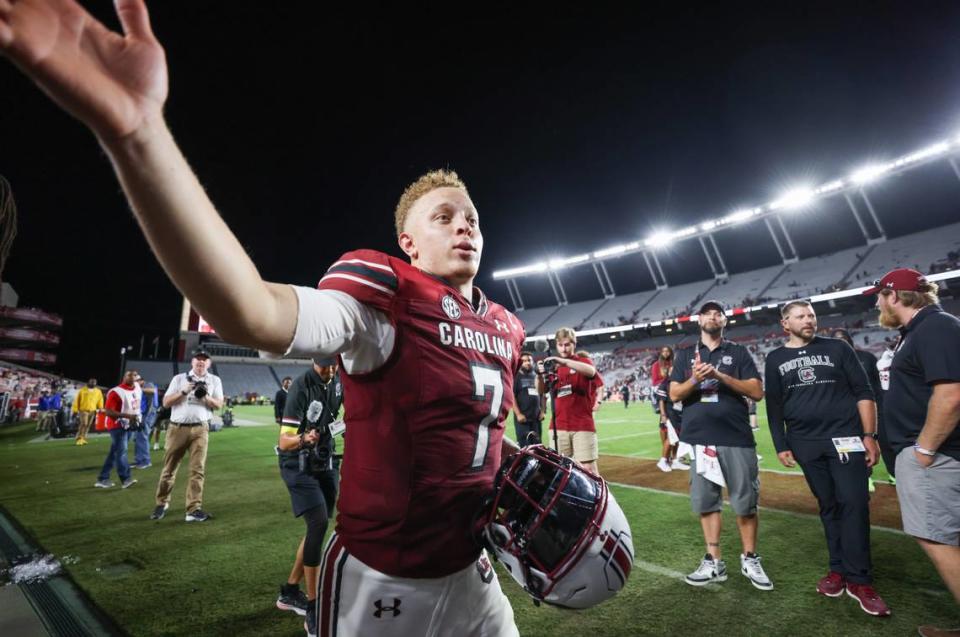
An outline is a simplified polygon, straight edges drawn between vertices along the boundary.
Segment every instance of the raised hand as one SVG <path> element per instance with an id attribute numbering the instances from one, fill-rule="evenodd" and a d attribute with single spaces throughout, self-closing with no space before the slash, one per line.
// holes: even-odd
<path id="1" fill-rule="evenodd" d="M 152 32 L 144 0 L 114 0 L 124 34 L 111 32 L 73 0 L 0 0 L 0 53 L 9 58 L 65 110 L 85 123 L 102 140 L 123 138 L 133 133 L 151 118 L 161 116 L 168 89 L 165 53 Z"/>

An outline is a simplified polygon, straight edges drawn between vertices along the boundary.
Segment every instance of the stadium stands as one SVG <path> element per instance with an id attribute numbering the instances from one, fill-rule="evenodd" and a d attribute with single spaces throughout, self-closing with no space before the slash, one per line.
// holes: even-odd
<path id="1" fill-rule="evenodd" d="M 248 363 L 231 363 L 217 362 L 215 372 L 221 379 L 225 396 L 238 396 L 253 392 L 259 395 L 272 399 L 279 386 L 278 380 L 269 365 Z"/>
<path id="2" fill-rule="evenodd" d="M 879 278 L 889 270 L 898 267 L 910 267 L 925 273 L 935 269 L 937 263 L 947 259 L 948 253 L 960 251 L 960 223 L 924 231 L 890 240 L 875 247 L 857 268 L 864 285 L 875 279 Z"/>
<path id="3" fill-rule="evenodd" d="M 128 360 L 126 363 L 126 369 L 136 369 L 144 379 L 154 383 L 160 387 L 165 387 L 176 373 L 173 364 L 169 361 L 145 360 Z"/>
<path id="4" fill-rule="evenodd" d="M 857 268 L 864 255 L 868 250 L 868 246 L 858 246 L 830 254 L 806 258 L 787 266 L 765 292 L 764 296 L 776 300 L 807 297 L 829 291 L 844 281 L 847 275 Z"/>
<path id="5" fill-rule="evenodd" d="M 654 296 L 658 292 L 655 290 L 622 295 L 609 299 L 597 309 L 594 315 L 584 322 L 579 328 L 583 329 L 615 326 L 631 321 Z"/>
<path id="6" fill-rule="evenodd" d="M 558 329 L 562 327 L 577 327 L 583 323 L 587 318 L 594 314 L 597 310 L 604 302 L 604 300 L 591 300 L 582 302 L 572 303 L 561 307 L 537 328 L 537 333 L 553 333 Z"/>
<path id="7" fill-rule="evenodd" d="M 552 306 L 526 309 L 516 313 L 526 326 L 528 336 L 549 333 L 564 325 L 585 329 L 650 322 L 683 316 L 695 310 L 698 302 L 710 297 L 720 300 L 730 307 L 742 307 L 764 303 L 774 303 L 867 284 L 895 267 L 912 267 L 924 272 L 943 271 L 960 267 L 960 222 L 895 238 L 873 246 L 860 245 L 829 254 L 808 257 L 788 265 L 780 264 L 733 274 L 726 280 L 706 279 L 663 289 L 637 292 L 603 300 L 586 301 L 558 307 Z"/>

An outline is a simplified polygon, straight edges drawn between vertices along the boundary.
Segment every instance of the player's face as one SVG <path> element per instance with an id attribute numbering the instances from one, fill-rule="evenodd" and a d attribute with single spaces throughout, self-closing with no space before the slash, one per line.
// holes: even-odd
<path id="1" fill-rule="evenodd" d="M 557 340 L 557 348 L 559 356 L 565 358 L 571 358 L 574 354 L 576 345 L 574 341 L 568 338 L 567 338 Z"/>
<path id="2" fill-rule="evenodd" d="M 786 332 L 791 335 L 802 340 L 807 341 L 811 340 L 816 333 L 817 325 L 817 317 L 812 307 L 804 306 L 794 306 L 782 320 L 782 324 Z"/>
<path id="3" fill-rule="evenodd" d="M 478 271 L 483 247 L 483 239 L 479 225 L 479 216 L 472 202 L 464 190 L 452 187 L 443 187 L 432 190 L 418 199 L 413 205 L 407 217 L 404 231 L 399 238 L 400 245 L 416 267 L 456 283 L 472 282 Z"/>
<path id="4" fill-rule="evenodd" d="M 525 372 L 529 372 L 532 368 L 532 360 L 530 356 L 521 356 L 521 369 Z"/>
<path id="5" fill-rule="evenodd" d="M 714 309 L 708 309 L 707 311 L 700 314 L 699 317 L 701 331 L 713 336 L 719 334 L 722 330 L 726 323 L 726 316 L 721 312 Z"/>
<path id="6" fill-rule="evenodd" d="M 892 292 L 887 292 L 881 291 L 877 296 L 877 307 L 880 311 L 879 322 L 881 326 L 890 329 L 898 329 L 902 324 L 894 309 L 896 294 Z"/>
<path id="7" fill-rule="evenodd" d="M 138 375 L 134 370 L 129 370 L 125 372 L 123 379 L 123 384 L 130 386 L 132 386 L 137 382 Z"/>

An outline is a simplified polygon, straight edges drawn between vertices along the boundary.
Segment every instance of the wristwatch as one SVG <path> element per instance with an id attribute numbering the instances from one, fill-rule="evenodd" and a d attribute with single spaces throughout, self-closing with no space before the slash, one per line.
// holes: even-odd
<path id="1" fill-rule="evenodd" d="M 868 432 L 870 433 L 865 433 L 864 432 L 863 437 L 870 437 L 874 439 L 874 440 L 878 440 L 880 435 L 876 432 Z"/>

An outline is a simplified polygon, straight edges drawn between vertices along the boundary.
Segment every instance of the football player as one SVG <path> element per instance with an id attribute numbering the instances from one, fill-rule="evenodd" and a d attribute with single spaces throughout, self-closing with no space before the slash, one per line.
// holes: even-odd
<path id="1" fill-rule="evenodd" d="M 405 191 L 395 211 L 398 242 L 409 262 L 366 249 L 346 254 L 330 267 L 316 290 L 266 282 L 217 212 L 178 147 L 162 116 L 168 90 L 165 53 L 152 31 L 144 0 L 116 0 L 122 34 L 111 32 L 73 1 L 0 0 L 0 49 L 62 107 L 91 129 L 110 159 L 136 217 L 154 253 L 174 283 L 226 341 L 281 354 L 340 357 L 350 438 L 343 465 L 338 523 L 321 561 L 319 602 L 307 616 L 307 633 L 365 635 L 394 634 L 516 635 L 513 614 L 487 558 L 471 537 L 471 517 L 491 487 L 501 459 L 501 445 L 514 449 L 503 436 L 503 421 L 512 403 L 512 381 L 524 337 L 522 325 L 509 311 L 490 301 L 473 284 L 484 248 L 478 213 L 462 181 L 452 172 L 437 171 L 423 176 Z"/>

